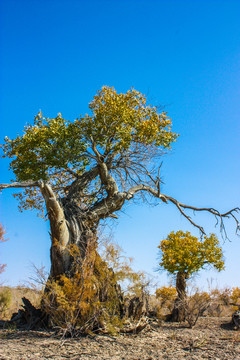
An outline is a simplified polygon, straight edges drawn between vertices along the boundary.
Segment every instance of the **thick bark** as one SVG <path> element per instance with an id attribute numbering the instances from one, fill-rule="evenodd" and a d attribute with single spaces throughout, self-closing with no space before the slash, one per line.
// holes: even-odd
<path id="1" fill-rule="evenodd" d="M 84 258 L 87 245 L 96 235 L 97 222 L 94 223 L 75 203 L 65 199 L 61 200 L 57 200 L 54 193 L 49 185 L 45 185 L 41 187 L 42 194 L 45 200 L 51 231 L 50 235 L 51 237 L 51 248 L 50 252 L 51 260 L 50 278 L 55 280 L 61 275 L 71 276 L 74 270 L 73 258 L 70 254 L 70 245 L 77 245 L 79 248 L 81 257 Z"/>
<path id="2" fill-rule="evenodd" d="M 176 284 L 176 288 L 178 296 L 177 297 L 175 301 L 174 308 L 171 315 L 171 319 L 172 321 L 181 322 L 185 320 L 185 309 L 186 303 L 185 305 L 186 293 L 186 281 L 188 278 L 188 274 L 185 272 L 179 272 L 177 273 Z"/>

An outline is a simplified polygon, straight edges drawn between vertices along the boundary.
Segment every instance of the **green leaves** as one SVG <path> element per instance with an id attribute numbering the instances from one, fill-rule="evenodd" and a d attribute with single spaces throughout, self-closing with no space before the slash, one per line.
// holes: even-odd
<path id="1" fill-rule="evenodd" d="M 89 163 L 89 158 L 86 151 L 93 143 L 101 149 L 101 153 L 107 153 L 113 150 L 117 152 L 125 151 L 135 143 L 159 147 L 169 148 L 171 143 L 176 140 L 177 135 L 171 132 L 171 121 L 164 112 L 158 114 L 156 108 L 146 104 L 146 97 L 136 90 L 132 89 L 125 94 L 117 94 L 116 90 L 105 86 L 97 94 L 91 102 L 89 106 L 93 116 L 85 115 L 72 123 L 62 118 L 60 112 L 56 118 L 45 118 L 40 112 L 35 118 L 33 125 L 27 125 L 22 136 L 18 136 L 14 139 L 5 138 L 5 144 L 1 146 L 6 156 L 13 159 L 10 165 L 18 181 L 30 180 L 49 180 L 56 170 L 71 168 L 81 173 Z"/>
<path id="2" fill-rule="evenodd" d="M 34 124 L 25 126 L 22 136 L 18 135 L 15 139 L 5 138 L 5 144 L 0 145 L 4 152 L 3 156 L 12 159 L 10 166 L 14 173 L 17 181 L 36 180 L 48 181 L 58 196 L 65 195 L 72 183 L 77 177 L 98 164 L 99 160 L 106 161 L 109 168 L 115 161 L 115 169 L 117 162 L 117 156 L 127 163 L 121 164 L 126 170 L 129 163 L 129 157 L 133 156 L 133 161 L 138 164 L 151 160 L 164 149 L 168 149 L 178 136 L 171 131 L 171 121 L 165 112 L 159 113 L 155 107 L 147 104 L 146 96 L 133 89 L 123 93 L 117 94 L 116 89 L 105 86 L 94 97 L 89 106 L 91 113 L 72 122 L 65 120 L 60 113 L 54 118 L 48 118 L 39 113 L 34 120 Z M 33 191 L 26 189 L 24 193 L 17 195 L 20 201 L 21 208 L 38 208 L 42 206 L 39 196 L 39 190 Z M 80 189 L 86 195 L 92 195 L 98 191 L 97 175 L 91 183 L 86 185 L 86 189 Z M 140 167 L 136 167 L 135 176 Z"/>
<path id="3" fill-rule="evenodd" d="M 69 167 L 75 167 L 82 171 L 85 166 L 83 158 L 78 155 L 85 152 L 85 147 L 82 141 L 76 138 L 68 122 L 62 118 L 60 113 L 56 118 L 51 119 L 43 117 L 41 113 L 35 117 L 34 125 L 26 125 L 23 136 L 18 136 L 13 140 L 5 138 L 5 143 L 2 147 L 7 157 L 14 158 L 9 166 L 15 174 L 18 181 L 30 180 L 49 180 L 56 170 L 65 169 Z"/>
<path id="4" fill-rule="evenodd" d="M 209 237 L 205 236 L 204 241 L 200 241 L 198 238 L 193 236 L 188 232 L 177 231 L 176 233 L 172 232 L 168 235 L 167 239 L 161 241 L 159 248 L 161 252 L 161 258 L 160 267 L 173 274 L 179 272 L 191 275 L 207 265 L 211 265 L 219 271 L 224 269 L 223 253 L 216 235 L 212 234 Z"/>
<path id="5" fill-rule="evenodd" d="M 103 147 L 106 152 L 111 150 L 118 151 L 126 150 L 135 143 L 141 143 L 147 145 L 169 147 L 172 142 L 177 139 L 177 135 L 171 132 L 171 120 L 167 116 L 165 112 L 158 114 L 157 110 L 154 106 L 147 105 L 146 97 L 138 91 L 132 89 L 123 94 L 117 94 L 116 89 L 105 86 L 94 97 L 89 106 L 92 112 L 92 116 L 86 115 L 76 122 L 77 127 L 81 126 L 81 130 L 87 140 L 93 139 L 98 146 Z"/>

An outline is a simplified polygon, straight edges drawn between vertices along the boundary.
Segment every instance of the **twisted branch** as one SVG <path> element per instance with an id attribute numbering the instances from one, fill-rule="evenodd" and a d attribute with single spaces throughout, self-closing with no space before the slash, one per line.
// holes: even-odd
<path id="1" fill-rule="evenodd" d="M 236 235 L 240 229 L 240 225 L 239 221 L 235 215 L 235 213 L 240 213 L 240 208 L 236 207 L 232 209 L 225 213 L 221 213 L 217 210 L 213 208 L 200 208 L 182 203 L 170 196 L 165 194 L 159 193 L 159 189 L 157 186 L 157 191 L 148 185 L 141 184 L 131 188 L 126 193 L 126 197 L 129 201 L 134 195 L 134 194 L 140 191 L 146 191 L 155 197 L 161 200 L 166 203 L 169 201 L 174 204 L 183 216 L 194 226 L 199 229 L 201 233 L 205 235 L 205 232 L 202 226 L 199 225 L 195 222 L 192 219 L 183 209 L 188 209 L 193 211 L 204 212 L 208 212 L 212 214 L 216 217 L 217 221 L 216 226 L 218 222 L 220 218 L 220 228 L 221 232 L 224 232 L 225 237 L 228 238 L 227 235 L 223 219 L 232 217 L 236 224 Z"/>

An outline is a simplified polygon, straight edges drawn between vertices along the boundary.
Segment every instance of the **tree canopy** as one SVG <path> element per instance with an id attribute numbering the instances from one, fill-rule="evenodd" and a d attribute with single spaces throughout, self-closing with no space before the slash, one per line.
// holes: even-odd
<path id="1" fill-rule="evenodd" d="M 93 98 L 89 105 L 90 113 L 80 117 L 71 122 L 63 118 L 60 113 L 54 118 L 48 118 L 39 113 L 35 118 L 33 125 L 26 125 L 23 135 L 19 135 L 14 139 L 5 138 L 5 143 L 1 146 L 4 152 L 3 156 L 11 158 L 10 168 L 16 177 L 11 184 L 0 184 L 0 189 L 12 187 L 24 189 L 19 193 L 14 195 L 19 199 L 20 210 L 36 208 L 42 212 L 48 198 L 57 200 L 59 209 L 67 204 L 82 214 L 97 221 L 110 216 L 116 217 L 115 212 L 121 209 L 126 200 L 130 200 L 138 194 L 146 194 L 165 202 L 173 203 L 183 216 L 203 233 L 205 229 L 193 221 L 184 210 L 208 211 L 220 220 L 220 226 L 224 230 L 223 218 L 233 217 L 239 230 L 239 223 L 235 214 L 240 208 L 235 208 L 225 213 L 221 213 L 213 208 L 199 208 L 182 203 L 172 197 L 161 192 L 160 163 L 160 156 L 171 148 L 171 144 L 176 140 L 178 135 L 171 130 L 172 123 L 165 111 L 160 112 L 156 107 L 148 104 L 146 97 L 137 90 L 131 89 L 125 93 L 118 94 L 114 88 L 104 86 Z"/>
<path id="2" fill-rule="evenodd" d="M 93 203 L 102 199 L 106 195 L 117 190 L 116 182 L 112 187 L 107 183 L 110 176 L 107 170 L 116 176 L 122 189 L 126 189 L 127 185 L 135 183 L 140 180 L 140 176 L 151 171 L 145 167 L 165 149 L 169 149 L 172 142 L 176 140 L 177 135 L 171 131 L 171 121 L 165 112 L 159 113 L 156 107 L 147 105 L 146 97 L 136 90 L 132 89 L 125 94 L 117 94 L 116 89 L 104 86 L 89 104 L 91 115 L 82 116 L 72 122 L 63 119 L 61 114 L 52 119 L 44 117 L 41 112 L 35 117 L 34 124 L 25 126 L 24 134 L 13 139 L 5 138 L 5 143 L 2 147 L 6 156 L 12 159 L 10 167 L 13 171 L 18 182 L 30 180 L 37 180 L 47 181 L 58 195 L 66 195 L 69 191 L 69 186 L 72 182 L 85 174 L 85 181 L 78 194 L 78 201 L 87 194 L 92 196 L 88 198 L 88 202 Z M 40 208 L 41 201 L 36 190 L 26 189 L 24 196 L 18 194 L 23 208 Z"/>
<path id="3" fill-rule="evenodd" d="M 224 269 L 223 253 L 218 240 L 215 234 L 210 234 L 210 236 L 204 236 L 203 242 L 189 232 L 178 231 L 176 232 L 171 232 L 166 239 L 162 240 L 159 246 L 161 257 L 160 268 L 167 270 L 170 274 L 175 274 L 179 272 L 187 274 L 188 277 L 199 270 L 208 266 L 212 266 L 219 271 Z"/>

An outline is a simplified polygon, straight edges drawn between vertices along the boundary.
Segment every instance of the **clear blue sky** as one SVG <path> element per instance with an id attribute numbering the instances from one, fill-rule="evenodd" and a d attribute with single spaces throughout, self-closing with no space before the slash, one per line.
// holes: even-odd
<path id="1" fill-rule="evenodd" d="M 189 1 L 175 0 L 113 0 L 109 1 L 53 0 L 0 0 L 1 63 L 0 90 L 1 143 L 6 135 L 13 138 L 22 131 L 25 124 L 31 122 L 40 108 L 45 116 L 55 116 L 60 111 L 65 118 L 73 119 L 88 111 L 88 105 L 96 91 L 104 85 L 114 86 L 118 92 L 124 92 L 133 87 L 147 95 L 150 103 L 164 106 L 173 121 L 173 128 L 180 136 L 170 155 L 165 156 L 162 169 L 165 184 L 163 191 L 183 202 L 198 206 L 211 206 L 223 211 L 240 205 L 240 186 L 239 146 L 240 124 L 239 118 L 240 98 L 240 1 L 202 0 Z M 169 280 L 166 275 L 153 273 L 157 263 L 157 244 L 172 230 L 188 230 L 198 236 L 197 231 L 170 205 L 149 206 L 129 204 L 120 215 L 118 223 L 109 223 L 115 239 L 129 255 L 135 258 L 136 269 L 141 269 L 154 274 L 159 285 L 167 284 Z M 11 190 L 5 190 L 1 196 L 1 210 L 0 221 L 6 228 L 9 241 L 0 245 L 0 263 L 7 263 L 7 268 L 1 278 L 6 284 L 15 285 L 28 280 L 31 273 L 31 264 L 49 266 L 49 251 L 50 245 L 48 224 L 36 217 L 34 212 L 19 213 Z M 206 286 L 208 278 L 216 279 L 218 286 L 239 286 L 239 267 L 240 239 L 234 235 L 234 223 L 229 220 L 226 224 L 231 242 L 223 243 L 227 271 L 220 274 L 208 271 L 200 274 L 197 280 L 198 286 Z M 205 227 L 206 231 L 220 233 L 215 227 L 215 219 L 210 216 L 196 216 L 195 220 Z M 13 175 L 8 170 L 8 160 L 1 159 L 0 183 L 9 182 Z"/>

